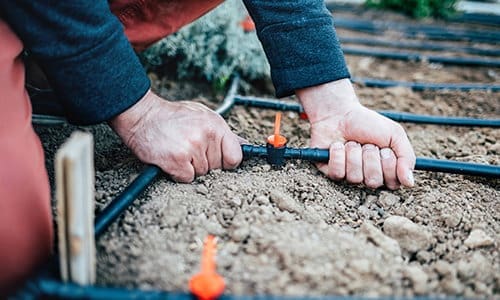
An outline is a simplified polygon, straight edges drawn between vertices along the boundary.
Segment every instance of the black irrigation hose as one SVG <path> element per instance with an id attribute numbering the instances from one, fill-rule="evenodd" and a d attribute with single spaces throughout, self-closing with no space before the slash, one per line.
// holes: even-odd
<path id="1" fill-rule="evenodd" d="M 43 292 L 40 296 L 52 299 L 88 299 L 97 300 L 120 299 L 126 300 L 130 299 L 169 300 L 197 300 L 192 294 L 182 292 L 171 292 L 152 290 L 122 289 L 105 287 L 87 286 L 81 286 L 70 283 L 66 284 L 53 280 L 46 279 L 39 282 L 39 286 Z M 353 300 L 358 298 L 351 296 L 316 296 L 312 297 L 263 295 L 243 296 L 224 294 L 217 298 L 219 300 Z M 419 297 L 420 300 L 434 299 L 428 298 Z M 442 300 L 447 298 L 438 298 Z"/>
<path id="2" fill-rule="evenodd" d="M 370 56 L 379 58 L 419 62 L 424 61 L 431 63 L 436 63 L 452 65 L 475 66 L 500 67 L 500 60 L 491 59 L 475 57 L 449 57 L 429 55 L 424 55 L 417 53 L 399 52 L 370 49 L 362 49 L 355 47 L 344 46 L 342 49 L 345 54 L 361 56 Z"/>
<path id="3" fill-rule="evenodd" d="M 302 106 L 298 103 L 288 102 L 274 99 L 254 97 L 250 96 L 234 95 L 234 104 L 243 106 L 263 108 L 276 110 L 283 111 L 292 111 L 301 113 L 303 110 Z"/>
<path id="4" fill-rule="evenodd" d="M 177 300 L 194 300 L 193 296 L 190 294 L 181 292 L 177 293 L 161 291 L 147 290 L 136 290 L 105 287 L 89 286 L 82 286 L 71 283 L 63 283 L 55 280 L 45 279 L 41 279 L 38 283 L 38 287 L 41 292 L 39 296 L 51 299 L 91 299 L 96 300 L 100 299 L 104 300 L 111 299 L 154 299 Z"/>
<path id="5" fill-rule="evenodd" d="M 419 157 L 416 161 L 415 170 L 431 171 L 465 175 L 486 177 L 493 178 L 500 178 L 500 166 L 462 162 L 447 160 L 425 158 Z M 284 155 L 285 159 L 300 159 L 317 162 L 328 162 L 329 158 L 329 149 L 305 148 L 286 148 Z M 266 158 L 268 154 L 266 146 L 242 145 L 243 157 L 248 158 L 255 157 Z"/>
<path id="6" fill-rule="evenodd" d="M 455 45 L 447 44 L 431 43 L 422 41 L 418 42 L 409 42 L 399 41 L 383 40 L 375 38 L 366 38 L 348 37 L 344 37 L 340 36 L 340 40 L 342 44 L 359 44 L 367 46 L 377 46 L 394 48 L 403 49 L 413 49 L 431 51 L 439 51 L 458 52 L 477 55 L 486 56 L 500 56 L 500 49 L 488 49 L 472 47 L 466 47 Z"/>
<path id="7" fill-rule="evenodd" d="M 95 237 L 98 238 L 133 202 L 157 177 L 161 172 L 159 167 L 152 165 L 148 165 L 142 173 L 122 192 L 106 206 L 106 208 L 96 217 L 94 230 Z M 239 76 L 235 76 L 222 105 L 215 111 L 222 115 L 228 112 L 233 107 L 235 95 L 239 84 Z"/>
<path id="8" fill-rule="evenodd" d="M 396 22 L 370 21 L 357 19 L 357 20 L 339 17 L 336 18 L 334 23 L 336 28 L 341 28 L 369 33 L 373 34 L 383 32 L 388 30 L 401 32 L 407 37 L 424 37 L 428 39 L 441 40 L 452 40 L 456 41 L 465 40 L 477 42 L 490 43 L 496 44 L 500 42 L 500 34 L 498 31 L 476 30 L 466 30 L 446 28 L 430 25 L 413 25 Z"/>
<path id="9" fill-rule="evenodd" d="M 454 22 L 473 23 L 485 25 L 492 25 L 497 27 L 500 23 L 500 16 L 498 15 L 489 14 L 475 13 L 463 13 L 463 14 L 456 16 L 454 16 L 450 17 L 446 20 Z"/>
<path id="10" fill-rule="evenodd" d="M 424 115 L 400 112 L 384 111 L 379 111 L 377 112 L 397 122 L 406 122 L 422 124 L 447 125 L 452 126 L 464 126 L 487 127 L 500 128 L 500 119 L 481 119 L 462 117 L 448 117 Z M 285 111 L 292 111 L 302 113 L 304 108 L 298 103 L 281 101 L 279 100 L 255 97 L 236 95 L 235 98 L 235 104 L 244 106 L 264 108 Z"/>
<path id="11" fill-rule="evenodd" d="M 464 126 L 487 127 L 500 128 L 500 119 L 481 119 L 462 117 L 446 117 L 426 115 L 421 115 L 408 113 L 385 111 L 377 111 L 381 114 L 395 121 L 400 122 L 408 122 L 422 124 L 446 125 L 453 126 Z"/>
<path id="12" fill-rule="evenodd" d="M 138 177 L 117 196 L 95 219 L 94 235 L 97 238 L 114 222 L 123 211 L 127 209 L 138 196 L 153 182 L 160 173 L 160 169 L 155 166 L 149 165 L 140 173 Z"/>
<path id="13" fill-rule="evenodd" d="M 352 77 L 351 80 L 352 82 L 364 85 L 368 87 L 382 88 L 397 87 L 397 86 L 406 87 L 410 88 L 415 91 L 434 90 L 460 91 L 483 90 L 488 90 L 494 92 L 500 91 L 500 85 L 492 84 L 470 83 L 437 83 L 415 82 L 398 81 L 369 78 Z"/>

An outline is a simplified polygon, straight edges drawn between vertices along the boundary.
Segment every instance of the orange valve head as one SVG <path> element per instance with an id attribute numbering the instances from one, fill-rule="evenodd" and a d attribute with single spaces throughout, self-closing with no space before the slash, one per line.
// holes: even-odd
<path id="1" fill-rule="evenodd" d="M 280 132 L 281 112 L 278 112 L 275 119 L 274 134 L 267 138 L 267 147 L 266 145 L 267 153 L 267 162 L 271 165 L 277 167 L 281 167 L 284 163 L 284 155 L 285 155 L 287 139 L 278 132 Z"/>
<path id="2" fill-rule="evenodd" d="M 190 291 L 200 300 L 213 300 L 219 297 L 223 293 L 225 286 L 224 280 L 220 275 L 216 273 L 215 255 L 216 251 L 216 247 L 215 236 L 209 235 L 205 240 L 201 261 L 201 271 L 190 279 L 189 286 Z"/>
<path id="3" fill-rule="evenodd" d="M 248 14 L 240 23 L 240 25 L 243 29 L 246 32 L 250 32 L 255 31 L 256 27 L 255 28 L 255 24 L 251 17 Z"/>
<path id="4" fill-rule="evenodd" d="M 275 148 L 279 148 L 285 146 L 287 142 L 287 140 L 284 136 L 280 135 L 280 134 L 281 112 L 277 112 L 275 118 L 274 130 L 274 134 L 268 137 L 267 139 L 267 143 L 271 145 Z"/>

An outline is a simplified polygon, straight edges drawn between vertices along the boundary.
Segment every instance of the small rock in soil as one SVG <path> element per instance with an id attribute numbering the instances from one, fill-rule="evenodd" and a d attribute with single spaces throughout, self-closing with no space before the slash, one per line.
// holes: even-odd
<path id="1" fill-rule="evenodd" d="M 473 230 L 472 230 L 469 236 L 464 242 L 465 245 L 470 248 L 473 249 L 481 247 L 485 247 L 490 246 L 494 244 L 494 240 L 483 231 L 483 230 L 479 229 L 475 229 Z"/>
<path id="2" fill-rule="evenodd" d="M 425 250 L 430 247 L 432 235 L 427 231 L 425 227 L 416 224 L 404 217 L 398 216 L 391 216 L 385 220 L 383 227 L 385 233 L 396 240 L 403 251 L 408 254 L 416 253 L 421 250 Z"/>
<path id="3" fill-rule="evenodd" d="M 275 203 L 278 207 L 280 210 L 285 211 L 292 212 L 290 213 L 296 212 L 299 210 L 298 206 L 293 198 L 284 193 L 277 191 L 272 191 L 270 195 L 270 197 L 271 201 Z"/>
<path id="4" fill-rule="evenodd" d="M 384 209 L 387 210 L 400 201 L 400 197 L 392 193 L 383 191 L 384 192 L 381 192 L 379 197 L 377 201 L 377 204 Z"/>
<path id="5" fill-rule="evenodd" d="M 231 198 L 230 197 L 229 204 L 230 206 L 237 207 L 241 207 L 242 203 L 242 201 L 240 197 L 241 196 L 235 196 Z"/>
<path id="6" fill-rule="evenodd" d="M 443 214 L 442 217 L 444 222 L 448 227 L 453 228 L 459 225 L 462 218 L 461 214 L 457 212 L 451 212 L 453 213 Z"/>
<path id="7" fill-rule="evenodd" d="M 248 226 L 243 226 L 232 231 L 231 236 L 232 240 L 236 242 L 240 242 L 246 239 L 250 234 L 250 230 Z"/>
<path id="8" fill-rule="evenodd" d="M 397 241 L 387 236 L 379 229 L 373 225 L 369 222 L 364 222 L 361 226 L 360 233 L 364 234 L 370 242 L 371 242 L 388 253 L 395 256 L 401 256 L 401 250 L 399 245 Z"/>
<path id="9" fill-rule="evenodd" d="M 208 188 L 205 185 L 201 184 L 197 186 L 196 186 L 195 190 L 198 194 L 207 195 L 209 192 Z"/>
<path id="10" fill-rule="evenodd" d="M 443 291 L 448 294 L 454 295 L 458 295 L 462 293 L 463 289 L 463 287 L 460 281 L 455 277 L 446 277 L 441 280 L 440 285 Z"/>
<path id="11" fill-rule="evenodd" d="M 420 295 L 427 294 L 429 290 L 428 279 L 428 275 L 424 272 L 420 266 L 412 265 L 413 266 L 408 266 L 404 271 L 404 275 L 408 278 L 409 278 L 412 284 L 415 294 Z"/>
<path id="12" fill-rule="evenodd" d="M 456 269 L 449 263 L 443 260 L 439 260 L 434 264 L 434 268 L 435 270 L 440 276 L 445 277 L 456 277 Z"/>
<path id="13" fill-rule="evenodd" d="M 370 261 L 367 259 L 354 259 L 356 260 L 352 260 L 349 264 L 352 269 L 359 274 L 364 275 L 370 273 L 371 265 Z"/>
<path id="14" fill-rule="evenodd" d="M 256 203 L 260 205 L 264 205 L 269 204 L 269 197 L 264 195 L 258 195 L 255 199 Z"/>

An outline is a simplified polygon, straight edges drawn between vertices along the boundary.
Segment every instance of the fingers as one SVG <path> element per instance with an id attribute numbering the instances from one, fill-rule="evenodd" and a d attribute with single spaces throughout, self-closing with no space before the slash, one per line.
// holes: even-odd
<path id="1" fill-rule="evenodd" d="M 390 146 L 394 152 L 397 159 L 397 177 L 400 183 L 408 187 L 414 187 L 414 181 L 413 172 L 415 164 L 416 158 L 415 154 L 406 134 L 403 128 L 398 125 L 396 131 L 393 136 L 392 142 Z"/>
<path id="2" fill-rule="evenodd" d="M 400 186 L 397 176 L 397 159 L 393 151 L 389 148 L 384 148 L 380 150 L 380 155 L 382 168 L 384 179 L 385 184 L 389 189 L 394 190 L 398 189 Z"/>
<path id="3" fill-rule="evenodd" d="M 174 164 L 170 164 L 166 166 L 160 166 L 166 173 L 170 175 L 171 179 L 177 182 L 184 183 L 189 183 L 193 181 L 196 175 L 194 165 L 188 160 L 183 158 Z"/>
<path id="4" fill-rule="evenodd" d="M 337 181 L 345 178 L 346 172 L 346 150 L 344 144 L 341 142 L 334 142 L 330 147 L 330 159 L 327 168 L 328 170 L 326 174 L 332 179 Z"/>
<path id="5" fill-rule="evenodd" d="M 351 141 L 345 144 L 346 162 L 346 179 L 348 182 L 358 184 L 363 182 L 363 175 L 362 152 L 361 144 Z"/>
<path id="6" fill-rule="evenodd" d="M 363 175 L 364 179 L 364 183 L 367 187 L 375 189 L 383 185 L 383 178 L 382 167 L 381 163 L 380 158 L 379 148 L 371 144 L 367 144 L 362 147 Z"/>
<path id="7" fill-rule="evenodd" d="M 225 169 L 233 169 L 237 167 L 241 162 L 243 157 L 239 139 L 237 135 L 229 131 L 222 138 L 222 167 Z"/>
<path id="8" fill-rule="evenodd" d="M 345 179 L 350 183 L 358 184 L 363 182 L 367 187 L 375 189 L 385 185 L 390 189 L 394 190 L 400 188 L 400 183 L 397 176 L 397 159 L 393 151 L 389 148 L 380 149 L 376 146 L 371 144 L 362 145 L 351 141 L 345 144 L 338 142 L 332 144 L 329 149 L 330 153 L 330 159 L 328 164 L 318 164 L 318 168 L 331 179 L 336 181 Z"/>

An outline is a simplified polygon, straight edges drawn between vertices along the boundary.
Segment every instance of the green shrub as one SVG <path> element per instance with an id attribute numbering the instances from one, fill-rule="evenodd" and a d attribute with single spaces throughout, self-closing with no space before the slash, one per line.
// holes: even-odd
<path id="1" fill-rule="evenodd" d="M 237 72 L 243 77 L 250 80 L 262 79 L 269 77 L 269 67 L 264 52 L 255 32 L 245 33 L 239 24 L 246 15 L 246 11 L 240 1 L 234 0 L 228 0 L 218 8 L 172 35 L 160 41 L 141 54 L 141 58 L 147 69 L 175 68 L 179 78 L 200 78 L 208 80 L 217 89 L 223 88 L 233 72 Z"/>
<path id="2" fill-rule="evenodd" d="M 455 6 L 458 0 L 385 0 L 366 0 L 365 3 L 369 7 L 386 8 L 399 11 L 416 18 L 434 17 L 441 18 L 445 18 L 450 16 L 456 11 Z"/>

